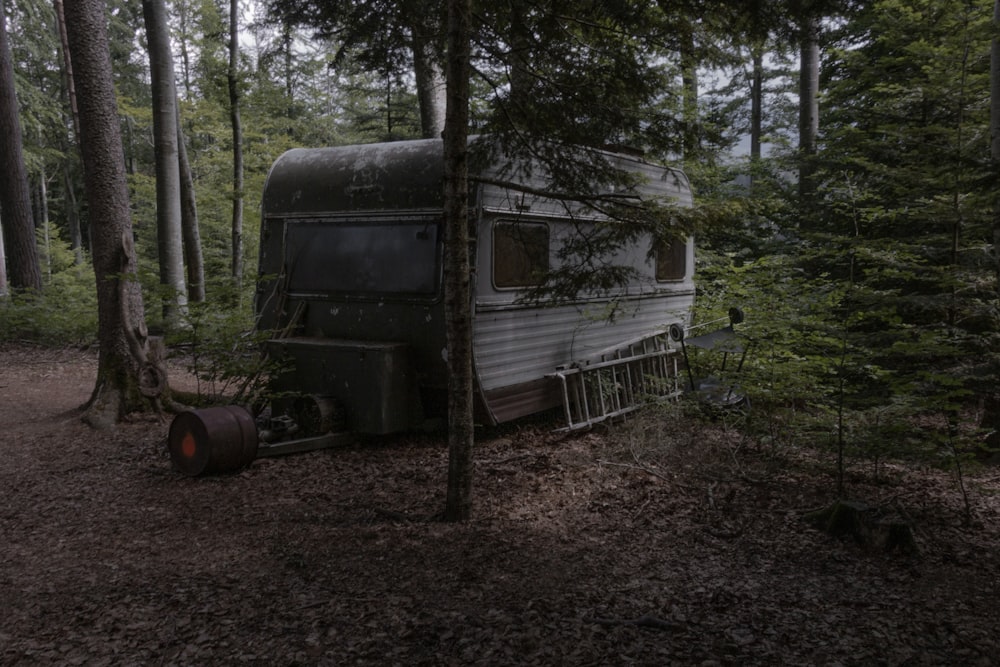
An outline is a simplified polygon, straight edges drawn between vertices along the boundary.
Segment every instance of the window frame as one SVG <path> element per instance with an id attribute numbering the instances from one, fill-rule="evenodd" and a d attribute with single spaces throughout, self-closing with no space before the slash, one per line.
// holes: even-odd
<path id="1" fill-rule="evenodd" d="M 548 222 L 541 220 L 515 220 L 502 218 L 494 221 L 491 230 L 491 243 L 490 274 L 492 287 L 498 291 L 515 291 L 536 288 L 544 285 L 545 279 L 551 270 L 551 254 L 552 232 L 551 226 Z M 498 279 L 498 262 L 499 256 L 497 238 L 498 230 L 519 227 L 524 230 L 530 228 L 544 230 L 545 238 L 545 264 L 540 273 L 537 281 L 513 284 L 505 281 L 503 285 Z M 528 265 L 526 273 L 530 275 L 534 267 L 530 266 L 533 258 L 529 257 L 530 251 L 526 251 L 522 255 Z M 511 234 L 510 241 L 517 242 Z"/>
<path id="2" fill-rule="evenodd" d="M 655 242 L 654 265 L 654 277 L 657 283 L 674 283 L 686 280 L 688 273 L 688 251 L 690 239 L 686 237 L 675 237 L 668 239 L 662 239 Z M 670 266 L 675 269 L 666 276 L 661 277 L 661 257 L 664 252 L 664 246 L 669 246 Z M 678 258 L 680 266 L 678 271 L 676 266 Z M 681 247 L 676 248 L 677 244 Z"/>

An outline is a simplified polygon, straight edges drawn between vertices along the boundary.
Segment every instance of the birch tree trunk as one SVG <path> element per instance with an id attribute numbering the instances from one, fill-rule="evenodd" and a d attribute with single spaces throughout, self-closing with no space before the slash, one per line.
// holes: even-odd
<path id="1" fill-rule="evenodd" d="M 162 0 L 143 0 L 142 4 L 148 43 L 153 101 L 153 125 L 156 184 L 157 239 L 160 281 L 163 291 L 162 298 L 163 316 L 168 328 L 177 327 L 186 309 L 187 297 L 184 274 L 181 220 L 181 189 L 178 150 L 176 92 L 173 63 L 165 5 Z"/>
<path id="2" fill-rule="evenodd" d="M 471 280 L 469 252 L 468 187 L 468 140 L 470 73 L 471 0 L 448 0 L 447 91 L 447 106 L 444 139 L 445 304 L 449 378 L 448 395 L 449 467 L 445 519 L 449 521 L 466 521 L 472 516 L 473 453 L 474 434 L 473 411 Z"/>
<path id="3" fill-rule="evenodd" d="M 0 174 L 0 211 L 3 217 L 2 227 L 8 270 L 7 277 L 12 288 L 41 290 L 42 282 L 32 214 L 30 189 L 23 159 L 23 137 L 19 117 L 11 52 L 6 29 L 4 2 L 0 0 Z"/>
<path id="4" fill-rule="evenodd" d="M 75 0 L 65 5 L 68 40 L 77 85 L 80 119 L 80 145 L 83 161 L 85 185 L 91 220 L 94 268 L 97 287 L 99 330 L 99 358 L 95 388 L 85 408 L 84 420 L 93 426 L 104 427 L 114 424 L 127 413 L 145 407 L 144 397 L 154 397 L 165 382 L 165 377 L 148 364 L 148 340 L 140 286 L 136 277 L 136 261 L 119 122 L 108 40 L 106 8 L 103 0 Z M 148 379 L 140 383 L 140 376 Z"/>

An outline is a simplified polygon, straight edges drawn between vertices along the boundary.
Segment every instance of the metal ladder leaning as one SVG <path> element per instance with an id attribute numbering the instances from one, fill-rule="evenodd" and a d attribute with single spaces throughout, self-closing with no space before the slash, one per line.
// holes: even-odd
<path id="1" fill-rule="evenodd" d="M 631 344 L 608 355 L 601 355 L 597 360 L 560 369 L 549 375 L 560 383 L 567 426 L 557 430 L 564 431 L 577 430 L 634 411 L 651 401 L 675 397 L 681 393 L 679 378 L 679 352 L 675 349 L 669 348 L 665 336 L 655 336 Z"/>

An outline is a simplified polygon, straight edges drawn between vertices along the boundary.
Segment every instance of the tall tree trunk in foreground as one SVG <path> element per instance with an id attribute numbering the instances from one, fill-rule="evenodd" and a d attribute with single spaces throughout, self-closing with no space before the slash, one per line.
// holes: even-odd
<path id="1" fill-rule="evenodd" d="M 166 11 L 163 0 L 143 0 L 142 4 L 149 54 L 153 108 L 154 157 L 156 178 L 156 201 L 157 241 L 163 317 L 168 327 L 175 328 L 186 310 L 187 298 L 184 275 L 181 221 L 181 190 L 178 149 L 176 88 Z"/>
<path id="2" fill-rule="evenodd" d="M 447 107 L 444 138 L 445 307 L 449 378 L 448 395 L 449 466 L 445 519 L 449 521 L 463 521 L 471 518 L 472 506 L 473 446 L 474 441 L 472 351 L 471 280 L 469 252 L 468 205 L 468 142 L 471 14 L 471 0 L 448 0 L 447 91 Z"/>
<path id="3" fill-rule="evenodd" d="M 990 110 L 991 156 L 994 174 L 1000 175 L 1000 38 L 994 37 L 991 44 L 990 85 Z M 1000 298 L 1000 194 L 995 187 L 994 192 L 995 200 L 993 214 L 993 251 L 995 266 L 996 289 L 998 301 Z M 994 13 L 993 17 L 994 31 L 1000 30 L 1000 0 L 994 0 Z"/>
<path id="4" fill-rule="evenodd" d="M 244 269 L 243 264 L 243 169 L 242 132 L 240 112 L 240 96 L 238 76 L 239 49 L 238 34 L 238 0 L 230 0 L 230 26 L 228 81 L 233 148 L 233 178 L 231 231 L 232 243 L 232 255 L 231 274 L 238 294 L 241 290 Z"/>
<path id="5" fill-rule="evenodd" d="M 19 118 L 10 45 L 7 38 L 4 3 L 0 0 L 0 174 L 0 213 L 3 217 L 3 232 L 9 270 L 8 277 L 11 287 L 41 290 L 42 282 L 32 214 L 29 184 L 23 159 L 22 134 Z"/>
<path id="6" fill-rule="evenodd" d="M 122 146 L 107 32 L 107 17 L 104 0 L 76 0 L 65 5 L 68 39 L 77 85 L 81 130 L 80 138 L 85 184 L 91 220 L 93 261 L 97 286 L 99 326 L 99 361 L 94 391 L 85 409 L 84 420 L 94 426 L 105 427 L 113 425 L 129 412 L 144 407 L 143 394 L 154 395 L 161 379 L 147 364 L 148 344 L 141 291 L 136 276 L 136 263 Z M 140 389 L 140 375 L 147 380 Z"/>

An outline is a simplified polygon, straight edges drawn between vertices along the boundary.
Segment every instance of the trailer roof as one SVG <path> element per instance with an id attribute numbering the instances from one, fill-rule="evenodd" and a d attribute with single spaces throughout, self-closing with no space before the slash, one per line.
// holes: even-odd
<path id="1" fill-rule="evenodd" d="M 264 187 L 262 212 L 267 216 L 289 216 L 355 212 L 441 211 L 443 204 L 443 143 L 439 138 L 336 147 L 292 149 L 280 156 L 271 169 Z M 651 197 L 673 197 L 683 206 L 692 203 L 687 177 L 681 171 L 650 164 L 624 155 L 615 155 L 622 168 L 645 173 L 650 183 L 639 188 L 643 195 Z M 517 189 L 494 183 L 484 186 L 484 204 L 490 208 L 508 208 L 524 198 L 511 196 Z M 533 179 L 535 187 L 543 188 L 545 183 L 536 175 Z"/>

